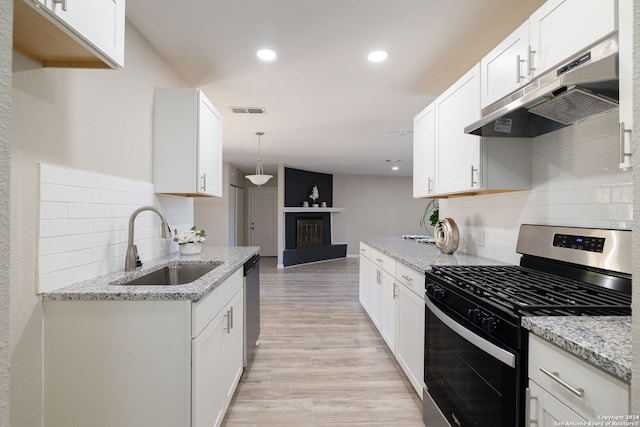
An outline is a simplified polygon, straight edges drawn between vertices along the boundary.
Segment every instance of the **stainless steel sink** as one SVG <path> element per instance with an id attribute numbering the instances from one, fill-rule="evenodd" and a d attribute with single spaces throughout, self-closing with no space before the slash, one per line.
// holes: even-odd
<path id="1" fill-rule="evenodd" d="M 129 281 L 122 283 L 122 285 L 181 285 L 191 283 L 216 268 L 220 264 L 179 264 L 165 267 Z"/>

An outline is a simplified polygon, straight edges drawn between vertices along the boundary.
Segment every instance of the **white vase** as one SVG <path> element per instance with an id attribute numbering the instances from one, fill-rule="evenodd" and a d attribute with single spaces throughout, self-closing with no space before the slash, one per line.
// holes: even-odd
<path id="1" fill-rule="evenodd" d="M 316 208 L 319 207 L 319 204 L 317 203 L 314 203 L 313 202 L 312 207 Z"/>
<path id="2" fill-rule="evenodd" d="M 179 251 L 180 255 L 190 255 L 197 254 L 201 253 L 201 248 L 202 244 L 200 243 L 186 243 L 184 244 L 180 244 L 179 247 Z"/>

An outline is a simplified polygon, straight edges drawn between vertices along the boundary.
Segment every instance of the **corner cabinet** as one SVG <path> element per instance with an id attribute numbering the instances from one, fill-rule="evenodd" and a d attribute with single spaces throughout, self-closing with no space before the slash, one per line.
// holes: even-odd
<path id="1" fill-rule="evenodd" d="M 464 126 L 480 118 L 480 64 L 477 64 L 449 88 L 414 119 L 414 197 L 445 197 L 454 195 L 523 190 L 529 189 L 531 180 L 531 156 L 530 141 L 513 138 L 485 138 L 464 133 Z M 428 174 L 433 170 L 433 182 Z"/>
<path id="2" fill-rule="evenodd" d="M 193 303 L 187 300 L 137 301 L 44 301 L 44 426 L 114 426 L 201 427 L 211 427 L 220 425 L 243 370 L 243 279 L 241 267 L 200 301 Z"/>
<path id="3" fill-rule="evenodd" d="M 604 422 L 601 416 L 627 416 L 630 412 L 630 385 L 593 366 L 564 350 L 535 335 L 529 334 L 529 386 L 527 390 L 527 401 L 529 418 L 525 424 L 543 427 L 553 427 L 573 421 L 581 423 L 575 425 L 597 425 Z M 633 422 L 638 421 L 633 418 L 629 418 Z"/>
<path id="4" fill-rule="evenodd" d="M 201 90 L 192 88 L 157 88 L 155 92 L 154 107 L 154 135 L 153 170 L 154 192 L 187 196 L 222 196 L 222 116 L 204 94 Z"/>
<path id="5" fill-rule="evenodd" d="M 125 8 L 125 0 L 95 0 L 91 1 L 63 0 L 15 0 L 14 5 L 14 48 L 44 66 L 91 68 L 120 68 L 124 66 Z"/>

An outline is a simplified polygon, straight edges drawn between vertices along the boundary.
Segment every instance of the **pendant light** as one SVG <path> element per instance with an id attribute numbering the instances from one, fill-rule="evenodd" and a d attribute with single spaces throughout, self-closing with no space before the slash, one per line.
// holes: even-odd
<path id="1" fill-rule="evenodd" d="M 273 176 L 271 175 L 264 174 L 263 168 L 261 160 L 260 140 L 262 135 L 265 133 L 259 131 L 255 133 L 258 137 L 258 155 L 257 160 L 256 171 L 255 175 L 247 175 L 246 178 L 250 180 L 254 185 L 260 186 L 266 183 Z"/>

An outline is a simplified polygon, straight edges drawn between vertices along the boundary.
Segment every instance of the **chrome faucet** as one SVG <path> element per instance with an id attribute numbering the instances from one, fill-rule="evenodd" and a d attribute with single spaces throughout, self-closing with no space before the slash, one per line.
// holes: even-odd
<path id="1" fill-rule="evenodd" d="M 130 216 L 128 226 L 128 244 L 125 259 L 125 271 L 134 271 L 137 266 L 141 266 L 142 264 L 139 257 L 136 245 L 134 243 L 134 221 L 138 214 L 144 211 L 151 211 L 157 214 L 160 218 L 162 222 L 162 238 L 169 238 L 171 235 L 171 230 L 164 212 L 152 206 L 144 206 L 135 210 Z"/>

